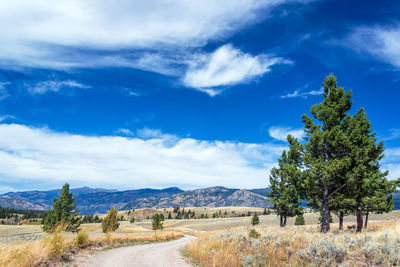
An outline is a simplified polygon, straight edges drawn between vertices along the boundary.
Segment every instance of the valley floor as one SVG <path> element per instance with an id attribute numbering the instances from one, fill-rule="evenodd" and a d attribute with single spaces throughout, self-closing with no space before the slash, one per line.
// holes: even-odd
<path id="1" fill-rule="evenodd" d="M 185 234 L 194 235 L 198 237 L 186 247 L 185 254 L 194 261 L 204 266 L 273 266 L 283 266 L 287 263 L 295 265 L 327 265 L 356 266 L 360 263 L 374 265 L 400 264 L 400 211 L 394 211 L 390 213 L 370 216 L 368 230 L 361 234 L 356 234 L 346 229 L 342 233 L 337 230 L 337 224 L 333 222 L 331 233 L 325 235 L 318 233 L 318 214 L 312 213 L 305 213 L 306 226 L 294 226 L 294 218 L 288 219 L 288 225 L 284 230 L 279 227 L 278 217 L 273 214 L 260 216 L 260 224 L 254 228 L 262 235 L 259 239 L 249 238 L 248 234 L 252 227 L 250 223 L 250 217 L 239 217 L 208 219 L 197 219 L 165 220 L 164 225 L 165 229 L 156 237 L 151 229 L 151 220 L 146 220 L 132 224 L 123 220 L 119 229 L 110 236 L 106 236 L 102 233 L 100 224 L 86 224 L 82 227 L 89 235 L 89 243 L 95 246 L 109 242 L 133 244 L 174 239 Z M 66 260 L 74 258 L 74 253 L 64 255 L 63 249 L 73 251 L 75 234 L 66 233 L 61 242 L 53 236 L 43 233 L 39 225 L 22 225 L 16 226 L 0 225 L 0 266 L 33 266 L 31 259 L 42 262 L 49 258 L 54 258 L 54 246 L 61 246 L 61 251 L 57 251 L 57 258 Z M 345 220 L 345 227 L 355 223 L 354 216 L 347 216 Z M 331 260 L 323 262 L 324 257 Z M 336 217 L 332 218 L 337 221 Z"/>

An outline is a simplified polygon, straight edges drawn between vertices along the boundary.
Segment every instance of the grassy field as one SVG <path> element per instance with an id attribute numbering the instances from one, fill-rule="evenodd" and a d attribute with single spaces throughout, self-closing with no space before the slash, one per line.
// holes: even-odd
<path id="1" fill-rule="evenodd" d="M 199 237 L 186 248 L 185 253 L 196 262 L 203 266 L 260 266 L 283 266 L 287 263 L 297 266 L 307 265 L 328 266 L 348 263 L 348 266 L 357 266 L 361 262 L 368 264 L 383 265 L 393 263 L 398 263 L 395 255 L 400 255 L 400 211 L 396 211 L 386 214 L 370 216 L 368 230 L 362 234 L 356 234 L 349 230 L 339 232 L 337 223 L 332 223 L 332 232 L 324 236 L 318 232 L 318 215 L 314 213 L 305 213 L 306 226 L 294 226 L 294 218 L 288 219 L 288 226 L 284 229 L 280 229 L 277 215 L 260 215 L 260 224 L 254 228 L 262 235 L 259 239 L 248 238 L 248 233 L 252 228 L 249 217 L 234 217 L 210 219 L 195 219 L 165 220 L 164 225 L 165 229 L 155 236 L 151 228 L 151 220 L 146 220 L 132 224 L 127 221 L 121 221 L 119 229 L 111 235 L 106 235 L 101 232 L 101 224 L 82 224 L 83 231 L 87 236 L 83 246 L 76 243 L 77 235 L 72 233 L 48 234 L 43 233 L 39 225 L 0 225 L 0 266 L 37 266 L 42 263 L 69 257 L 70 253 L 75 251 L 80 247 L 113 247 L 122 244 L 130 244 L 168 240 L 187 234 L 195 235 Z M 248 208 L 227 207 L 223 208 L 184 208 L 193 210 L 197 213 L 204 212 L 211 214 L 218 212 L 238 213 L 257 212 L 261 213 L 264 209 Z M 346 216 L 344 225 L 354 224 L 356 219 L 352 216 Z M 144 215 L 153 213 L 156 209 L 146 209 L 135 211 Z M 123 210 L 119 215 L 127 214 Z M 173 209 L 165 209 L 167 213 Z M 333 221 L 338 222 L 335 216 Z"/>

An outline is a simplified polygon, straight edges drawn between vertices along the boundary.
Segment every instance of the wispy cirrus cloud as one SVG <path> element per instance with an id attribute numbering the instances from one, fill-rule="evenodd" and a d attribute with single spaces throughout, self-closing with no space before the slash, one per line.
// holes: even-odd
<path id="1" fill-rule="evenodd" d="M 9 81 L 5 82 L 0 82 L 0 100 L 7 98 L 9 95 L 9 93 L 7 89 L 8 86 L 11 85 L 11 82 L 7 82 Z"/>
<path id="2" fill-rule="evenodd" d="M 20 184 L 34 184 L 45 179 L 48 184 L 62 183 L 67 181 L 76 186 L 84 185 L 125 188 L 179 186 L 185 188 L 194 188 L 220 185 L 238 188 L 254 188 L 266 186 L 266 178 L 267 172 L 275 163 L 284 146 L 270 143 L 258 144 L 224 141 L 209 141 L 186 138 L 165 134 L 158 130 L 147 129 L 139 133 L 142 137 L 104 136 L 89 136 L 57 132 L 44 128 L 34 128 L 19 124 L 0 124 L 0 183 L 6 184 L 9 179 L 18 180 Z M 246 177 L 246 184 L 243 184 L 243 177 Z"/>
<path id="3" fill-rule="evenodd" d="M 116 130 L 115 133 L 115 134 L 120 135 L 129 136 L 133 136 L 135 135 L 134 132 L 133 133 L 130 129 L 124 128 L 120 128 Z"/>
<path id="4" fill-rule="evenodd" d="M 278 64 L 289 64 L 292 62 L 282 58 L 264 54 L 254 56 L 243 52 L 229 44 L 227 44 L 219 48 L 212 53 L 199 55 L 190 62 L 190 66 L 183 79 L 185 85 L 204 92 L 212 96 L 220 94 L 224 87 L 246 82 L 262 75 L 267 72 L 271 71 L 271 66 Z"/>
<path id="5" fill-rule="evenodd" d="M 355 28 L 347 38 L 344 42 L 340 42 L 346 45 L 350 48 L 358 51 L 362 53 L 366 53 L 370 55 L 376 59 L 386 62 L 392 65 L 397 68 L 400 68 L 400 21 L 396 24 L 387 26 L 359 27 Z"/>
<path id="6" fill-rule="evenodd" d="M 308 98 L 309 96 L 313 96 L 322 95 L 324 92 L 324 90 L 322 86 L 319 90 L 315 90 L 303 91 L 309 87 L 309 85 L 307 85 L 302 88 L 302 89 L 297 89 L 291 93 L 289 93 L 285 95 L 281 95 L 280 98 Z"/>
<path id="7" fill-rule="evenodd" d="M 48 92 L 58 92 L 63 89 L 68 88 L 73 88 L 84 89 L 91 88 L 91 86 L 83 84 L 73 80 L 56 81 L 54 80 L 49 80 L 45 81 L 41 81 L 31 85 L 27 85 L 27 88 L 30 93 L 35 95 L 36 94 L 40 95 L 44 94 Z"/>
<path id="8" fill-rule="evenodd" d="M 304 130 L 302 129 L 297 129 L 289 127 L 279 126 L 272 126 L 274 127 L 270 127 L 268 131 L 270 136 L 275 139 L 281 141 L 286 141 L 289 134 L 298 139 L 302 138 L 304 135 Z"/>

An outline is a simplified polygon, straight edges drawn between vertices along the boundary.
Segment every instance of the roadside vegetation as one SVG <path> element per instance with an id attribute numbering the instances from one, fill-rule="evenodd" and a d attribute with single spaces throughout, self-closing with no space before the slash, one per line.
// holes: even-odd
<path id="1" fill-rule="evenodd" d="M 400 224 L 395 222 L 383 222 L 379 223 L 371 223 L 367 230 L 360 234 L 355 232 L 355 229 L 351 230 L 339 231 L 337 227 L 327 234 L 321 234 L 315 226 L 289 226 L 285 228 L 271 227 L 248 231 L 244 228 L 228 231 L 209 232 L 201 234 L 185 248 L 185 254 L 201 266 L 233 267 L 238 266 L 250 267 L 255 266 L 365 266 L 396 266 L 400 264 Z"/>
<path id="2" fill-rule="evenodd" d="M 24 267 L 47 266 L 52 266 L 59 262 L 67 262 L 77 253 L 82 249 L 105 249 L 124 246 L 157 242 L 166 241 L 183 237 L 182 233 L 174 231 L 165 231 L 155 234 L 138 234 L 134 233 L 112 234 L 110 232 L 101 235 L 97 234 L 92 235 L 90 231 L 86 230 L 82 230 L 74 234 L 69 234 L 56 228 L 51 234 L 47 234 L 42 240 L 28 241 L 23 240 L 16 242 L 0 243 L 0 267 Z"/>

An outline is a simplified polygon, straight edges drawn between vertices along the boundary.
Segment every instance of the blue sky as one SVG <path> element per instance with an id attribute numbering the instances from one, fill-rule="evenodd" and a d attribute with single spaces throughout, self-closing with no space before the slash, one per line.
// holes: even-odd
<path id="1" fill-rule="evenodd" d="M 219 185 L 240 188 L 267 187 L 269 171 L 286 145 L 284 139 L 287 133 L 302 137 L 301 114 L 309 112 L 310 106 L 322 100 L 321 86 L 325 76 L 334 72 L 340 85 L 353 92 L 353 112 L 364 106 L 379 139 L 384 141 L 387 151 L 381 166 L 390 171 L 389 178 L 400 177 L 400 132 L 398 100 L 400 96 L 400 7 L 395 1 L 287 0 L 210 1 L 120 1 L 116 4 L 109 1 L 59 1 L 56 5 L 49 1 L 21 1 L 2 1 L 0 11 L 0 95 L 0 191 L 55 188 L 67 181 L 74 187 L 85 186 L 129 189 L 133 188 L 178 186 L 185 189 Z"/>

